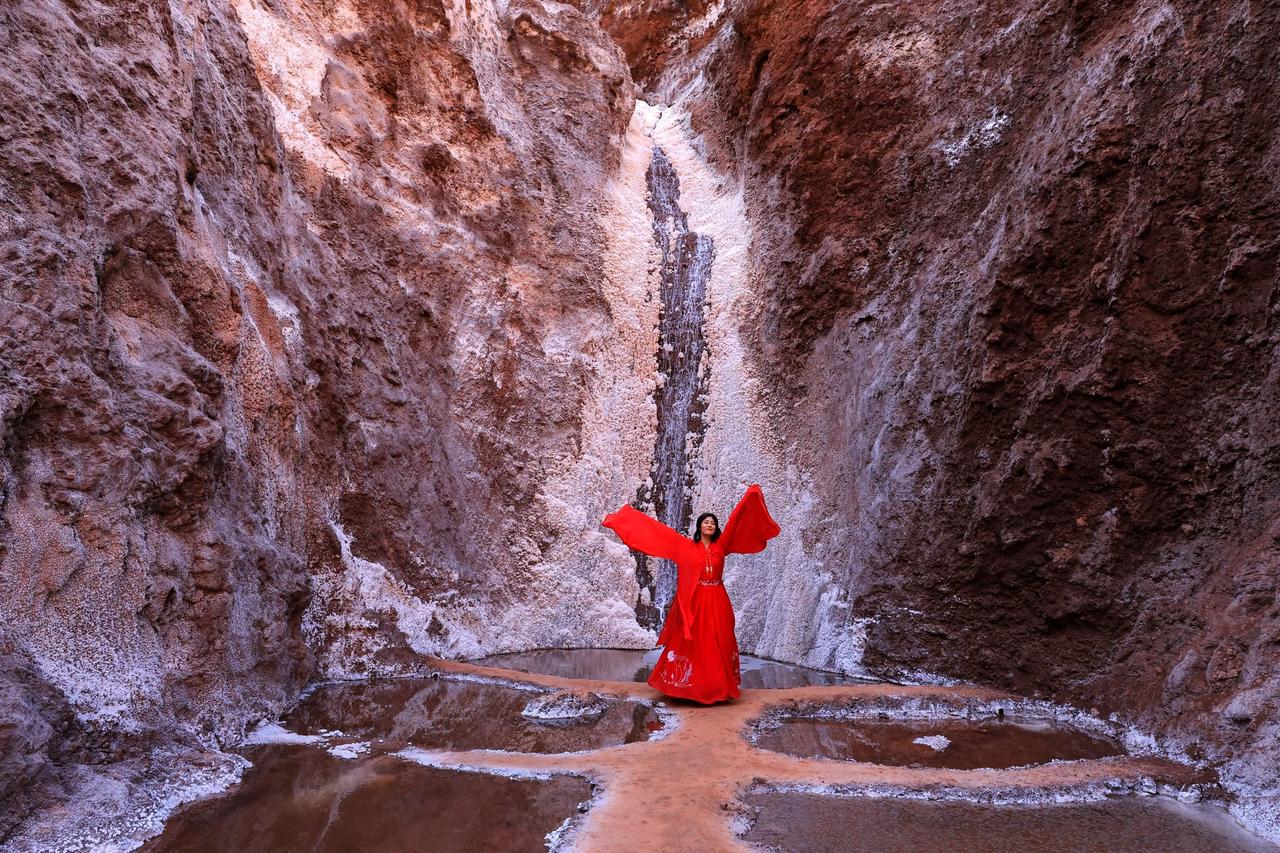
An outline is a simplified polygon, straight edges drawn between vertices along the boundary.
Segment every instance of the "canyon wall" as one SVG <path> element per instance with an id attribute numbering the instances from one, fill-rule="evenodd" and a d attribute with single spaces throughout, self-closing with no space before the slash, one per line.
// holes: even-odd
<path id="1" fill-rule="evenodd" d="M 1277 298 L 1277 10 L 1254 3 L 773 3 L 309 2 L 62 3 L 22 0 L 0 12 L 0 414 L 0 838 L 52 800 L 81 801 L 96 779 L 101 802 L 165 782 L 164 763 L 235 775 L 216 749 L 289 702 L 308 680 L 411 670 L 423 654 L 458 656 L 551 645 L 648 646 L 653 603 L 630 554 L 598 522 L 653 484 L 661 268 L 645 175 L 660 148 L 686 228 L 708 247 L 696 431 L 686 438 L 689 511 L 726 514 L 748 483 L 759 482 L 784 532 L 763 554 L 731 559 L 727 576 L 744 651 L 824 667 L 997 684 L 1123 715 L 1176 749 L 1219 761 L 1250 825 L 1279 835 L 1280 673 Z"/>
<path id="2" fill-rule="evenodd" d="M 630 131 L 634 98 L 621 51 L 581 12 L 552 4 L 344 3 L 32 3 L 6 7 L 0 75 L 0 288 L 0 519 L 0 764 L 1 838 L 29 813 L 43 820 L 52 798 L 79 803 L 128 795 L 164 769 L 128 761 L 164 748 L 173 767 L 240 737 L 246 725 L 280 710 L 310 678 L 401 671 L 425 653 L 453 656 L 553 644 L 646 645 L 654 635 L 634 622 L 635 569 L 625 549 L 603 536 L 598 519 L 633 493 L 653 447 L 652 308 L 644 307 L 651 247 L 642 189 L 617 178 L 631 160 L 642 177 L 649 148 Z M 618 244 L 638 212 L 641 240 Z"/>
<path id="3" fill-rule="evenodd" d="M 786 522 L 774 553 L 741 568 L 731 587 L 746 641 L 761 653 L 814 664 L 966 679 L 1047 694 L 1131 719 L 1189 754 L 1229 760 L 1223 778 L 1247 799 L 1236 813 L 1274 835 L 1280 798 L 1274 766 L 1280 754 L 1280 472 L 1277 272 L 1280 156 L 1275 111 L 1280 12 L 1257 3 L 1042 4 L 745 2 L 714 10 L 670 8 L 667 35 L 649 33 L 634 13 L 605 15 L 648 97 L 684 111 L 701 158 L 742 193 L 751 235 L 746 275 L 752 303 L 737 326 L 759 394 L 748 406 L 755 421 L 781 438 L 756 459 L 775 476 L 765 491 Z"/>

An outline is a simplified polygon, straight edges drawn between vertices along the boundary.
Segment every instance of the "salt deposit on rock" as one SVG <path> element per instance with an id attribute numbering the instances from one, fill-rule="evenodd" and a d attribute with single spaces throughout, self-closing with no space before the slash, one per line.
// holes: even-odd
<path id="1" fill-rule="evenodd" d="M 592 692 L 557 691 L 553 693 L 541 695 L 531 700 L 522 711 L 522 715 L 535 719 L 556 720 L 598 716 L 607 710 L 608 704 L 603 698 Z"/>
<path id="2" fill-rule="evenodd" d="M 949 738 L 941 735 L 930 735 L 915 738 L 912 742 L 926 746 L 936 751 L 942 751 L 949 747 L 951 742 Z"/>

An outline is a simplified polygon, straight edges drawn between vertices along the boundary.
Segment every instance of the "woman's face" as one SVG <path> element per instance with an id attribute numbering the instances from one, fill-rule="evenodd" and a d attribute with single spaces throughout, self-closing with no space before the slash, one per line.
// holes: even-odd
<path id="1" fill-rule="evenodd" d="M 700 529 L 700 533 L 708 537 L 710 537 L 715 534 L 717 527 L 717 521 L 712 517 L 703 518 Z"/>

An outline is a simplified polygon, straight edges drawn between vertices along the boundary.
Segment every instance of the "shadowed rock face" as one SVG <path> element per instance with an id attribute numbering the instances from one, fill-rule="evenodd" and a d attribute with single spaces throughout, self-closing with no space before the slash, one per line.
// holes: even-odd
<path id="1" fill-rule="evenodd" d="M 1131 714 L 1169 734 L 1196 740 L 1215 755 L 1248 754 L 1231 772 L 1266 788 L 1262 757 L 1280 750 L 1279 604 L 1280 465 L 1276 261 L 1280 249 L 1276 117 L 1277 10 L 1209 4 L 742 3 L 727 10 L 710 45 L 668 62 L 657 90 L 686 102 L 715 164 L 744 183 L 752 229 L 751 268 L 760 296 L 757 314 L 742 332 L 772 390 L 774 420 L 795 445 L 789 463 L 811 474 L 818 499 L 803 533 L 857 616 L 869 618 L 866 662 L 889 671 L 927 670 L 1061 696 Z"/>
<path id="2" fill-rule="evenodd" d="M 658 370 L 661 381 L 654 395 L 657 423 L 651 477 L 638 491 L 636 501 L 640 507 L 652 504 L 654 517 L 676 530 L 692 530 L 694 520 L 689 496 L 694 488 L 692 458 L 698 454 L 704 429 L 705 396 L 709 375 L 704 359 L 703 318 L 707 279 L 714 259 L 714 242 L 706 236 L 691 232 L 679 202 L 679 181 L 674 169 L 660 148 L 654 148 L 646 180 L 655 241 L 661 252 L 660 287 L 662 306 L 656 350 Z M 658 630 L 674 596 L 677 581 L 674 564 L 637 553 L 637 582 L 650 593 L 636 600 L 637 621 Z"/>

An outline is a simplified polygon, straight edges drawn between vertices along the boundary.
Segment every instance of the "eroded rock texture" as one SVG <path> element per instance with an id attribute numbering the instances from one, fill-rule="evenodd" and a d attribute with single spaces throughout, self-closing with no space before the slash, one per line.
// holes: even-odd
<path id="1" fill-rule="evenodd" d="M 600 584 L 625 587 L 626 577 L 574 566 L 559 587 L 535 568 L 566 528 L 582 565 L 599 558 L 582 541 L 623 487 L 577 518 L 556 522 L 537 493 L 580 452 L 587 382 L 613 339 L 602 291 L 607 181 L 616 170 L 634 99 L 621 51 L 583 14 L 560 6 L 403 3 L 235 5 L 213 0 L 182 5 L 17 2 L 4 9 L 0 82 L 1 434 L 0 623 L 23 666 L 4 669 L 5 759 L 0 768 L 0 795 L 20 795 L 59 758 L 51 720 L 73 708 L 79 723 L 104 733 L 139 732 L 157 745 L 188 731 L 215 743 L 237 738 L 247 722 L 276 711 L 312 676 L 393 669 L 419 652 L 454 654 L 553 643 L 566 631 L 613 646 L 645 639 L 624 601 L 635 598 L 634 578 L 612 622 Z M 79 754 L 89 764 L 120 756 Z"/>
<path id="2" fill-rule="evenodd" d="M 808 476 L 794 557 L 826 569 L 839 605 L 798 627 L 781 655 L 804 655 L 830 624 L 859 625 L 869 665 L 902 672 L 927 671 L 1050 693 L 1121 713 L 1216 756 L 1245 755 L 1226 772 L 1252 795 L 1280 796 L 1266 767 L 1280 748 L 1280 542 L 1280 374 L 1277 367 L 1278 142 L 1274 109 L 1280 26 L 1276 9 L 1252 3 L 991 4 L 747 3 L 727 11 L 710 45 L 672 59 L 649 86 L 686 106 L 714 165 L 742 182 L 752 232 L 750 269 L 759 309 L 741 331 L 771 393 L 760 405 L 791 443 L 787 463 Z"/>
<path id="3" fill-rule="evenodd" d="M 19 818 L 47 799 L 74 799 L 86 767 L 111 767 L 154 746 L 200 758 L 213 776 L 234 772 L 199 750 L 238 738 L 246 723 L 280 709 L 310 677 L 403 671 L 424 653 L 456 656 L 552 645 L 646 646 L 654 634 L 634 621 L 648 603 L 629 553 L 598 528 L 602 516 L 653 483 L 660 259 L 644 181 L 655 146 L 670 160 L 688 227 L 715 245 L 702 328 L 707 382 L 689 462 L 691 512 L 727 512 L 748 482 L 761 482 L 784 536 L 728 569 L 743 650 L 812 665 L 940 674 L 1042 693 L 1120 713 L 1176 745 L 1221 761 L 1246 818 L 1279 836 L 1280 674 L 1277 299 L 1277 9 L 1252 2 L 1013 3 L 621 3 L 194 0 L 186 5 L 19 1 L 0 11 L 0 660 L 0 791 Z M 120 771 L 113 792 L 143 783 Z"/>

